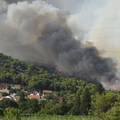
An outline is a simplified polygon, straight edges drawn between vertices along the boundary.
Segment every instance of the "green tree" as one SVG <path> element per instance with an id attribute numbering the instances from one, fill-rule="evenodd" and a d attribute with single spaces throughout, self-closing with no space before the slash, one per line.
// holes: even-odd
<path id="1" fill-rule="evenodd" d="M 113 108 L 107 112 L 105 118 L 107 120 L 120 120 L 120 105 L 116 105 L 118 106 L 111 107 Z"/>
<path id="2" fill-rule="evenodd" d="M 91 106 L 91 95 L 88 88 L 85 88 L 82 93 L 81 98 L 81 106 L 80 107 L 82 116 L 83 115 L 87 115 Z"/>
<path id="3" fill-rule="evenodd" d="M 111 109 L 112 105 L 113 107 L 116 101 L 117 101 L 117 97 L 114 93 L 108 92 L 107 93 L 101 94 L 96 94 L 92 99 L 92 109 L 95 114 L 105 113 L 106 112 L 110 109 Z"/>
<path id="4" fill-rule="evenodd" d="M 70 114 L 79 115 L 81 114 L 81 96 L 79 90 L 74 97 L 74 98 L 71 110 L 69 112 Z"/>
<path id="5" fill-rule="evenodd" d="M 7 108 L 17 108 L 18 106 L 18 104 L 14 101 L 10 99 L 2 99 L 4 100 L 0 101 L 0 107 L 4 109 Z"/>
<path id="6" fill-rule="evenodd" d="M 4 112 L 4 114 L 5 120 L 21 120 L 20 111 L 18 109 L 12 108 L 6 108 Z"/>

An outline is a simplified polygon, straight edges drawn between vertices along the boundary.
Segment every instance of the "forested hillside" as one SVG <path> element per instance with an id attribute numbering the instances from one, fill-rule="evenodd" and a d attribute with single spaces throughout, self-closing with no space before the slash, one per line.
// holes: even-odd
<path id="1" fill-rule="evenodd" d="M 88 82 L 79 78 L 71 77 L 66 75 L 66 76 L 58 73 L 57 71 L 52 68 L 45 66 L 37 65 L 28 63 L 11 58 L 11 57 L 0 54 L 0 83 L 17 84 L 21 84 L 23 87 L 19 93 L 20 98 L 18 102 L 12 101 L 8 99 L 1 100 L 0 103 L 1 112 L 0 114 L 8 117 L 9 115 L 11 118 L 11 114 L 13 114 L 13 116 L 17 115 L 19 112 L 19 115 L 28 114 L 53 114 L 64 115 L 68 114 L 77 115 L 89 115 L 96 116 L 102 119 L 103 120 L 119 120 L 120 106 L 120 93 L 116 91 L 105 91 L 101 84 Z M 26 93 L 24 93 L 24 90 L 29 92 L 34 90 L 36 91 L 51 90 L 54 94 L 51 95 L 46 98 L 42 99 L 42 97 L 39 101 L 35 100 L 29 100 Z M 13 91 L 17 93 L 18 95 L 18 91 Z"/>
<path id="2" fill-rule="evenodd" d="M 0 54 L 0 82 L 3 83 L 19 84 L 26 85 L 30 88 L 43 89 L 60 90 L 60 89 L 64 90 L 67 88 L 65 88 L 68 84 L 72 84 L 73 81 L 73 88 L 70 89 L 72 90 L 78 87 L 78 86 L 82 85 L 88 85 L 89 87 L 89 84 L 93 86 L 97 86 L 95 84 L 89 83 L 87 82 L 76 78 L 63 75 L 61 75 L 54 69 L 48 66 L 44 65 L 37 65 L 28 63 L 14 59 L 8 56 L 6 56 L 2 54 Z M 100 84 L 97 85 L 100 86 Z"/>

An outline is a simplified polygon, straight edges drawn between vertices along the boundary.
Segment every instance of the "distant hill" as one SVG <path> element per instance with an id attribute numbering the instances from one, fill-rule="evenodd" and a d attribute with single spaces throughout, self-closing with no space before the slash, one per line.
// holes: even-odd
<path id="1" fill-rule="evenodd" d="M 60 74 L 50 67 L 45 65 L 38 65 L 32 64 L 18 60 L 19 59 L 13 59 L 12 57 L 4 55 L 5 54 L 0 54 L 0 83 L 15 84 L 21 84 L 23 88 L 19 91 L 14 91 L 16 90 L 13 91 L 22 95 L 22 92 L 25 91 L 29 92 L 38 91 L 43 92 L 43 90 L 51 91 L 55 94 L 49 96 L 45 99 L 45 103 L 41 101 L 37 102 L 37 103 L 33 101 L 33 102 L 26 99 L 23 99 L 24 101 L 20 101 L 18 105 L 19 106 L 18 108 L 25 113 L 31 110 L 35 113 L 34 108 L 41 112 L 49 114 L 57 114 L 62 115 L 66 114 L 83 115 L 87 115 L 89 111 L 92 107 L 92 97 L 99 94 L 101 95 L 102 93 L 104 94 L 105 92 L 101 84 L 88 82 L 79 78 L 67 76 L 67 75 Z M 4 101 L 0 103 L 0 106 L 4 105 Z M 22 96 L 20 100 L 22 100 L 23 97 Z M 40 106 L 40 108 L 37 107 Z M 93 101 L 94 103 L 94 98 Z M 44 107 L 41 106 L 46 106 Z"/>
<path id="2" fill-rule="evenodd" d="M 98 85 L 91 83 L 86 82 L 88 81 L 81 80 L 78 78 L 71 77 L 62 75 L 57 73 L 54 69 L 48 66 L 44 65 L 38 65 L 32 64 L 18 60 L 19 59 L 13 59 L 12 57 L 8 56 L 5 55 L 1 53 L 0 56 L 0 83 L 4 83 L 17 84 L 25 85 L 29 88 L 40 89 L 42 90 L 43 89 L 62 90 L 67 89 L 65 88 L 69 83 L 69 85 L 77 88 L 78 86 L 85 85 L 100 86 L 100 88 L 102 88 L 100 84 L 96 84 Z"/>

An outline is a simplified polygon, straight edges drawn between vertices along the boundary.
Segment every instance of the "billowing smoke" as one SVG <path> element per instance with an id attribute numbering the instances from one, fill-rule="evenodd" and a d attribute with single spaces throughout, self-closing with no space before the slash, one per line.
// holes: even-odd
<path id="1" fill-rule="evenodd" d="M 72 13 L 68 20 L 69 25 L 74 33 L 74 35 L 78 37 L 79 38 L 81 38 L 81 35 L 84 41 L 89 41 L 93 43 L 98 49 L 102 51 L 104 56 L 107 57 L 112 57 L 118 64 L 119 67 L 120 65 L 120 54 L 119 56 L 120 50 L 120 40 L 119 42 L 120 34 L 120 10 L 119 6 L 120 2 L 119 0 L 79 0 L 70 0 L 72 2 L 69 2 L 69 0 L 60 0 L 61 1 L 55 0 L 49 0 L 53 5 L 57 6 L 62 9 L 67 10 L 68 10 Z"/>
<path id="2" fill-rule="evenodd" d="M 87 22 L 84 24 L 85 21 L 88 21 L 88 19 L 85 20 L 84 17 L 86 18 L 87 16 L 82 6 L 80 11 L 84 11 L 84 14 L 79 14 L 75 13 L 79 11 L 79 7 L 73 11 L 72 5 L 66 8 L 67 7 L 62 8 L 63 4 L 62 0 L 59 4 L 54 0 L 49 3 L 39 0 L 32 1 L 22 1 L 14 3 L 1 1 L 0 8 L 0 51 L 4 53 L 23 60 L 34 62 L 42 64 L 46 64 L 54 66 L 58 70 L 65 73 L 79 77 L 86 80 L 95 81 L 102 83 L 107 89 L 119 89 L 119 81 L 114 73 L 116 72 L 115 65 L 111 59 L 101 57 L 99 53 L 95 47 L 89 46 L 89 47 L 84 44 L 84 41 L 87 41 L 93 33 L 92 32 L 93 28 L 92 26 L 96 21 L 97 16 L 91 17 L 89 15 L 91 22 Z M 96 14 L 101 14 L 100 9 L 99 9 Z M 91 19 L 95 19 L 93 23 Z M 93 8 L 96 9 L 95 5 Z M 80 20 L 79 22 L 75 20 Z M 72 11 L 67 12 L 68 10 Z M 86 2 L 82 4 L 86 4 Z M 52 6 L 55 5 L 56 7 Z M 91 30 L 91 35 L 90 33 Z"/>

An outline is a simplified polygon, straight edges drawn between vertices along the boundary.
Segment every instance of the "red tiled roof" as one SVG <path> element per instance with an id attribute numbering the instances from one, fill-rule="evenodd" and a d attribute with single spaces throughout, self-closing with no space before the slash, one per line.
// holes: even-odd
<path id="1" fill-rule="evenodd" d="M 34 95 L 29 95 L 28 98 L 30 99 L 34 99 L 39 100 L 40 99 L 40 95 L 36 95 L 32 94 Z"/>

